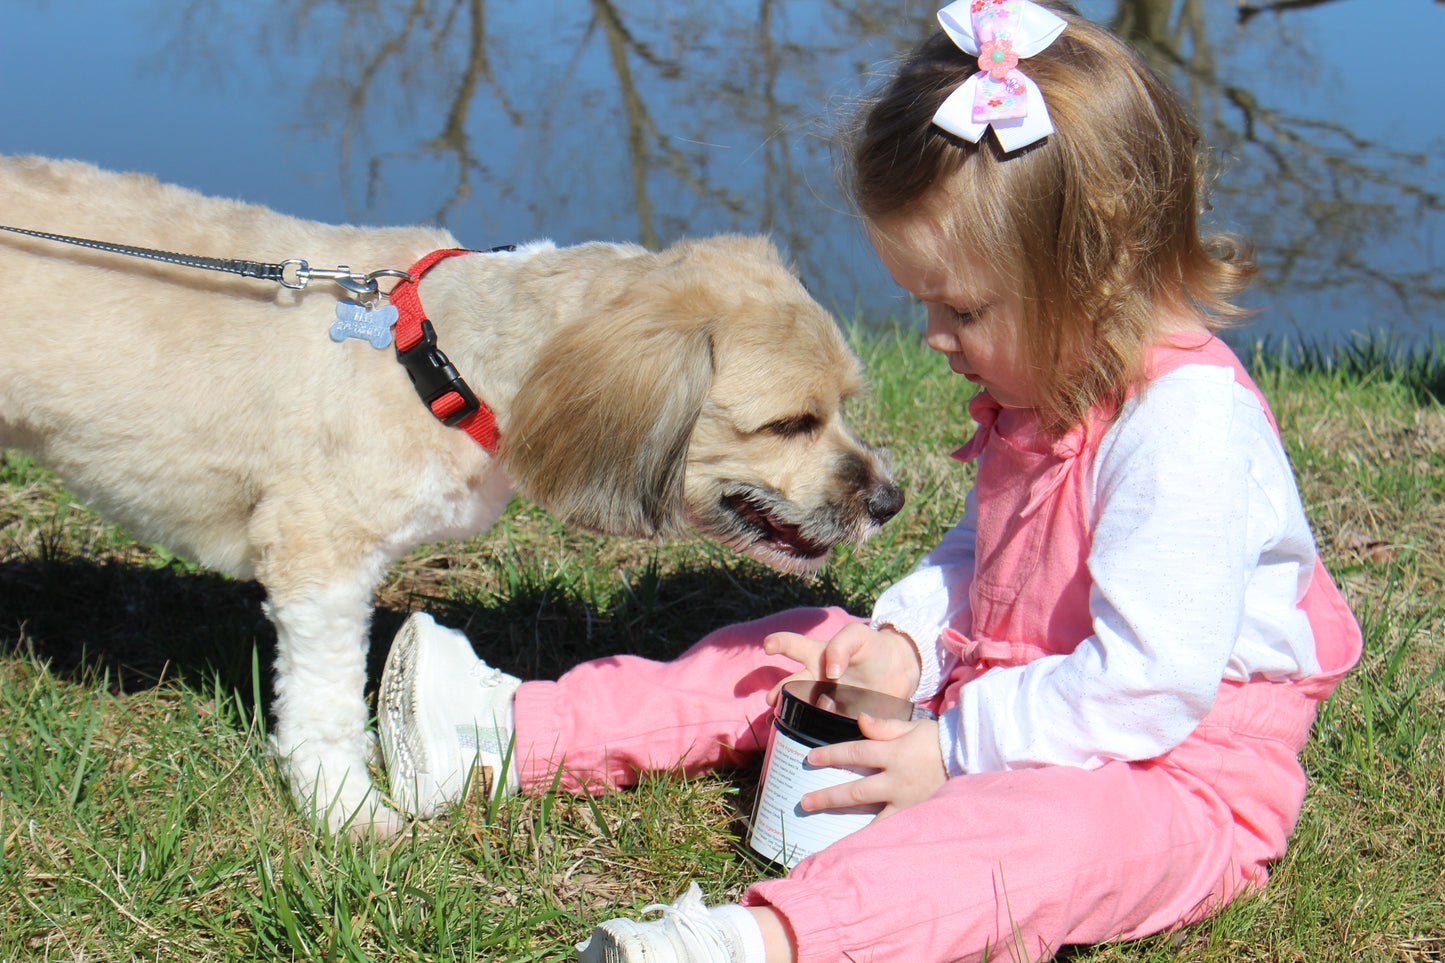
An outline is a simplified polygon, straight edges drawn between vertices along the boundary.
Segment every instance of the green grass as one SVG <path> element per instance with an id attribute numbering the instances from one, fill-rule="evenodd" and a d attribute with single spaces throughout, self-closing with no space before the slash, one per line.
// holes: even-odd
<path id="1" fill-rule="evenodd" d="M 0 960 L 562 960 L 596 920 L 679 895 L 685 879 L 698 878 L 712 899 L 734 898 L 763 871 L 739 843 L 758 777 L 751 771 L 687 780 L 658 775 L 631 791 L 594 799 L 552 795 L 473 806 L 424 825 L 414 837 L 384 846 L 317 835 L 296 817 L 266 750 L 265 717 L 273 643 L 256 586 L 209 575 L 100 521 L 22 454 L 4 452 L 0 488 Z M 1322 714 L 1304 760 L 1314 782 L 1292 847 L 1266 890 L 1185 931 L 1120 945 L 1067 949 L 1070 961 L 1445 960 L 1445 677 L 1445 413 L 1427 388 L 1439 361 L 1320 353 L 1288 361 L 1264 351 L 1255 368 L 1278 413 L 1325 558 L 1366 627 L 1366 657 Z M 969 435 L 965 386 L 905 333 L 875 331 L 855 338 L 876 386 L 851 414 L 864 435 L 893 447 L 910 503 L 882 534 L 813 580 L 779 576 L 699 540 L 666 547 L 569 533 L 531 505 L 515 504 L 495 531 L 465 543 L 427 547 L 398 564 L 378 593 L 373 669 L 406 612 L 423 608 L 466 630 L 488 660 L 525 677 L 549 677 L 590 656 L 621 651 L 668 658 L 714 626 L 800 604 L 840 604 L 861 611 L 960 515 L 968 476 L 947 454 Z"/>

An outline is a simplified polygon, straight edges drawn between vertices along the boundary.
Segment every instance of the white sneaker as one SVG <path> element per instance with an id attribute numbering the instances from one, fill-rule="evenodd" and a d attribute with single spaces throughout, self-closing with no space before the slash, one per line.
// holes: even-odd
<path id="1" fill-rule="evenodd" d="M 657 904 L 644 908 L 644 914 L 659 910 L 664 914 L 660 919 L 643 922 L 622 918 L 613 919 L 595 927 L 589 939 L 577 945 L 580 963 L 745 963 L 744 938 L 729 921 L 709 910 L 697 883 L 693 882 L 686 893 L 672 905 Z"/>
<path id="2" fill-rule="evenodd" d="M 414 613 L 407 619 L 391 645 L 381 680 L 378 698 L 379 731 L 393 802 L 403 811 L 424 819 L 461 800 L 468 791 L 492 792 L 499 781 L 508 794 L 518 792 L 519 784 L 510 756 L 513 730 L 511 702 L 521 680 L 491 667 L 476 656 L 466 635 L 439 625 L 426 613 Z"/>

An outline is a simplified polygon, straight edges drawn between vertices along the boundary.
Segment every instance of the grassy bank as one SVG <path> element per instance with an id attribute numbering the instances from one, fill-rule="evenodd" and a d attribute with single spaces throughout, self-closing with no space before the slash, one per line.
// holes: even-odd
<path id="1" fill-rule="evenodd" d="M 214 577 L 102 523 L 32 462 L 11 450 L 0 465 L 0 858 L 0 961 L 281 959 L 462 960 L 569 960 L 571 944 L 599 919 L 680 894 L 685 879 L 698 878 L 712 900 L 735 896 L 762 871 L 739 848 L 756 774 L 649 780 L 636 790 L 593 800 L 550 796 L 458 810 L 388 848 L 317 836 L 296 818 L 266 752 L 264 710 L 273 642 L 254 585 Z M 1407 376 L 1383 366 L 1261 364 L 1261 382 L 1279 417 L 1324 556 L 1366 628 L 1366 658 L 1323 713 L 1305 760 L 1314 784 L 1292 849 L 1267 890 L 1184 932 L 1129 944 L 1068 951 L 1072 961 L 1445 960 L 1445 677 L 1445 412 Z M 379 593 L 372 668 L 407 612 L 421 608 L 466 631 L 489 661 L 524 677 L 552 677 L 576 662 L 605 652 L 673 656 L 708 628 L 799 604 L 840 604 L 865 613 L 879 590 L 904 573 L 960 514 L 968 475 L 946 455 L 968 436 L 964 385 L 906 334 L 876 332 L 858 339 L 876 388 L 852 413 L 863 434 L 893 447 L 910 503 L 876 540 L 842 556 L 818 579 L 783 578 L 698 540 L 667 547 L 567 533 L 532 505 L 516 504 L 495 531 L 466 543 L 431 546 L 397 564 Z"/>

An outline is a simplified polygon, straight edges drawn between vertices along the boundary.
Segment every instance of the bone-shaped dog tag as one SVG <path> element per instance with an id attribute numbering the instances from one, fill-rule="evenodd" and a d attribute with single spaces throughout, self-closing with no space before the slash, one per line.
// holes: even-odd
<path id="1" fill-rule="evenodd" d="M 339 343 L 350 337 L 367 341 L 376 349 L 384 349 L 392 343 L 392 326 L 396 323 L 399 313 L 395 306 L 387 304 L 371 308 L 349 299 L 343 299 L 336 306 L 336 320 L 329 329 L 329 337 Z"/>

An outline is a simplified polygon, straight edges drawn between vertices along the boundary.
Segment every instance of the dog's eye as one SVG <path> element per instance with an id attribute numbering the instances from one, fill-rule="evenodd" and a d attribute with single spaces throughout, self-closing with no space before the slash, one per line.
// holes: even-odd
<path id="1" fill-rule="evenodd" d="M 772 434 L 787 438 L 813 433 L 821 426 L 821 420 L 814 414 L 802 414 L 773 421 L 763 426 L 763 431 Z"/>

